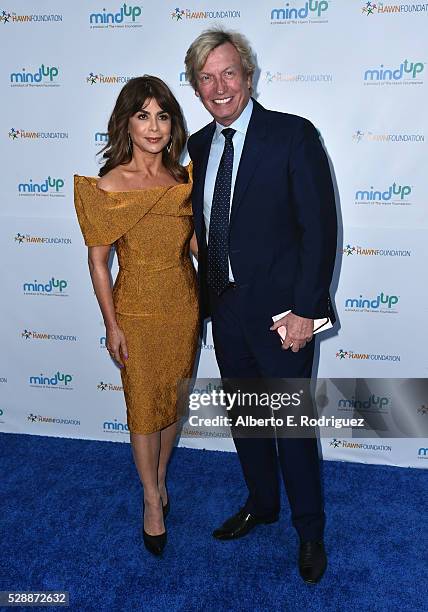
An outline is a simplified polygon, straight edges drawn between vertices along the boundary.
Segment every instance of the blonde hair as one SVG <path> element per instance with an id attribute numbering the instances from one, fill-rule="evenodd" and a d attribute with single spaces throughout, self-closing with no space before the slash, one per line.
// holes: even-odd
<path id="1" fill-rule="evenodd" d="M 240 56 L 243 69 L 246 76 L 253 76 L 256 66 L 252 49 L 248 41 L 245 36 L 236 31 L 226 30 L 220 26 L 205 30 L 194 40 L 187 51 L 185 59 L 186 73 L 186 77 L 194 89 L 197 90 L 197 75 L 202 69 L 210 52 L 219 46 L 226 43 L 231 43 L 235 48 Z"/>

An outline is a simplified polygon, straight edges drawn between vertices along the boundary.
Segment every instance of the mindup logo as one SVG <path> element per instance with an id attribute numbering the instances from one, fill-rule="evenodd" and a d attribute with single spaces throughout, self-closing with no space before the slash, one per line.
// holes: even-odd
<path id="1" fill-rule="evenodd" d="M 65 374 L 58 371 L 52 376 L 46 376 L 42 373 L 37 376 L 30 376 L 29 381 L 31 385 L 37 385 L 58 386 L 61 382 L 66 386 L 72 381 L 73 377 L 71 374 Z"/>
<path id="2" fill-rule="evenodd" d="M 395 295 L 387 295 L 382 292 L 373 299 L 369 299 L 365 298 L 361 295 L 357 298 L 349 298 L 345 300 L 345 308 L 362 308 L 373 309 L 375 310 L 381 308 L 384 304 L 388 309 L 392 309 L 399 301 L 399 297 Z"/>
<path id="3" fill-rule="evenodd" d="M 18 188 L 19 193 L 46 193 L 50 190 L 54 190 L 55 192 L 59 192 L 64 186 L 64 180 L 60 178 L 56 178 L 48 176 L 45 180 L 39 183 L 33 181 L 33 179 L 29 179 L 28 183 L 19 183 Z"/>
<path id="4" fill-rule="evenodd" d="M 58 76 L 59 72 L 59 68 L 54 66 L 50 67 L 43 64 L 34 72 L 28 71 L 23 67 L 21 72 L 14 72 L 10 74 L 10 83 L 41 83 L 45 78 L 51 82 Z"/>
<path id="5" fill-rule="evenodd" d="M 131 18 L 131 22 L 135 22 L 140 15 L 142 11 L 140 6 L 136 6 L 128 5 L 125 2 L 121 7 L 117 13 L 111 12 L 107 12 L 105 8 L 102 9 L 102 12 L 96 13 L 91 13 L 89 19 L 91 24 L 119 24 L 130 20 L 126 20 L 125 17 Z"/>
<path id="6" fill-rule="evenodd" d="M 41 283 L 36 280 L 33 282 L 27 282 L 23 284 L 23 288 L 24 292 L 34 292 L 49 293 L 53 293 L 55 289 L 61 293 L 66 288 L 68 284 L 66 280 L 61 279 L 56 279 L 53 277 L 46 283 Z"/>
<path id="7" fill-rule="evenodd" d="M 310 13 L 319 18 L 328 8 L 329 4 L 327 0 L 309 0 L 299 7 L 290 7 L 289 1 L 286 3 L 285 8 L 276 8 L 271 10 L 271 20 L 282 20 L 303 19 L 307 18 Z"/>
<path id="8" fill-rule="evenodd" d="M 358 190 L 355 195 L 355 199 L 361 201 L 390 201 L 394 195 L 399 197 L 400 200 L 404 200 L 412 191 L 411 186 L 407 185 L 399 185 L 395 182 L 385 190 L 375 190 L 372 185 L 369 190 Z"/>
<path id="9" fill-rule="evenodd" d="M 367 69 L 364 74 L 364 81 L 382 81 L 391 80 L 399 81 L 406 75 L 410 75 L 410 78 L 415 79 L 417 75 L 421 73 L 424 69 L 424 64 L 421 62 L 410 62 L 406 59 L 400 64 L 398 68 L 385 68 L 383 63 L 379 68 L 375 68 Z"/>

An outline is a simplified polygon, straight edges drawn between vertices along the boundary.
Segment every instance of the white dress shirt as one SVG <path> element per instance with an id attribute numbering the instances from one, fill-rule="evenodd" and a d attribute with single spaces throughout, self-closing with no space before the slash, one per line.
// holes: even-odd
<path id="1" fill-rule="evenodd" d="M 203 211 L 205 223 L 207 243 L 208 243 L 210 218 L 216 177 L 224 148 L 225 140 L 224 136 L 221 132 L 226 127 L 216 122 L 216 128 L 213 137 L 207 167 L 204 190 L 204 196 Z M 236 131 L 233 137 L 234 156 L 232 173 L 231 192 L 231 196 L 229 208 L 229 219 L 231 211 L 231 203 L 233 199 L 234 188 L 238 169 L 242 153 L 248 126 L 251 116 L 253 108 L 253 103 L 250 97 L 247 105 L 237 119 L 228 127 Z M 234 281 L 229 258 L 228 257 L 229 273 L 229 281 Z"/>

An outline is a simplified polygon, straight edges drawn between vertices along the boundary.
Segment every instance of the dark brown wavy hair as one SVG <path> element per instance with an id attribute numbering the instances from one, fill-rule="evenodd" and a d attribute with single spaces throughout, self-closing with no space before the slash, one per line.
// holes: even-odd
<path id="1" fill-rule="evenodd" d="M 171 118 L 171 143 L 170 152 L 165 147 L 162 152 L 162 160 L 164 165 L 177 182 L 188 182 L 188 172 L 180 163 L 180 157 L 186 142 L 186 133 L 183 115 L 179 104 L 169 88 L 162 80 L 154 76 L 144 75 L 145 76 L 130 79 L 120 92 L 108 123 L 108 139 L 107 143 L 100 152 L 105 160 L 105 164 L 100 168 L 99 175 L 101 177 L 114 168 L 120 165 L 129 163 L 132 158 L 132 151 L 129 147 L 128 132 L 128 124 L 129 118 L 142 109 L 145 103 L 154 98 L 161 109 L 169 114 Z"/>

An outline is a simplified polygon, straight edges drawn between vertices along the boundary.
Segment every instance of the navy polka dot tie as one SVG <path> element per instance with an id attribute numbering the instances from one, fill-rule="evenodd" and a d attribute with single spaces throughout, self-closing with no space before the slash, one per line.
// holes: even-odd
<path id="1" fill-rule="evenodd" d="M 236 131 L 230 127 L 222 130 L 225 140 L 224 148 L 216 177 L 211 210 L 208 241 L 208 285 L 217 295 L 221 294 L 227 286 L 229 282 L 228 249 L 229 217 L 234 150 L 232 139 Z"/>

